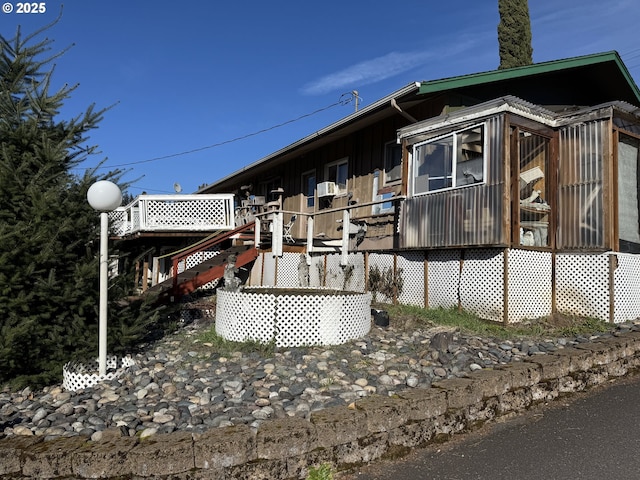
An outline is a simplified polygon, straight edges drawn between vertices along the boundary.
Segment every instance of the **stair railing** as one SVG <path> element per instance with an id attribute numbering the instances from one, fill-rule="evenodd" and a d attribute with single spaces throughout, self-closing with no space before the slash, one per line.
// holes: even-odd
<path id="1" fill-rule="evenodd" d="M 254 222 L 250 222 L 235 229 L 215 236 L 205 241 L 201 241 L 181 251 L 176 255 L 171 257 L 172 261 L 172 268 L 173 288 L 175 289 L 178 284 L 178 267 L 181 262 L 185 262 L 184 269 L 186 271 L 186 261 L 189 256 L 203 251 L 211 247 L 221 243 L 239 233 L 249 230 L 254 226 Z"/>

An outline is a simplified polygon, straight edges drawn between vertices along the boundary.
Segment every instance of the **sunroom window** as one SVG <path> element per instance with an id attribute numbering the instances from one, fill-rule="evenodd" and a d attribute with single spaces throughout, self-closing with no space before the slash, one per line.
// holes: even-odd
<path id="1" fill-rule="evenodd" d="M 484 182 L 485 175 L 484 142 L 484 125 L 483 124 L 455 132 L 420 143 L 415 145 L 413 151 L 413 194 L 419 194 L 464 186 Z"/>

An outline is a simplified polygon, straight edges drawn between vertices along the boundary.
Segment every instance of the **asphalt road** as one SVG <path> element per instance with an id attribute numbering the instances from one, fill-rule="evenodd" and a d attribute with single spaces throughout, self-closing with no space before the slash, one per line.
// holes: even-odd
<path id="1" fill-rule="evenodd" d="M 535 408 L 513 419 L 493 424 L 473 433 L 462 435 L 445 444 L 417 450 L 401 460 L 376 462 L 349 474 L 337 476 L 341 480 L 470 480 L 474 479 L 517 480 L 577 479 L 584 480 L 640 480 L 640 375 L 634 375 L 591 390 L 586 393 L 575 394 Z"/>

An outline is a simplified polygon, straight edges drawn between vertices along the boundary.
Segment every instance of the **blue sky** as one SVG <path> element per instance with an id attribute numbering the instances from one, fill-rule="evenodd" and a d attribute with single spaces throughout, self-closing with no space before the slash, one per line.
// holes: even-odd
<path id="1" fill-rule="evenodd" d="M 499 65 L 497 33 L 498 0 L 461 0 L 456 2 L 353 0 L 246 2 L 190 1 L 66 0 L 61 19 L 46 35 L 55 40 L 54 51 L 75 45 L 56 61 L 54 85 L 79 84 L 61 115 L 66 118 L 79 114 L 93 102 L 99 108 L 112 106 L 89 140 L 102 150 L 87 163 L 94 166 L 103 160 L 106 168 L 117 166 L 127 170 L 125 180 L 135 181 L 128 193 L 173 193 L 173 183 L 180 183 L 183 193 L 193 193 L 202 184 L 211 183 L 352 113 L 355 105 L 338 103 L 356 89 L 363 107 L 412 82 L 493 70 Z M 635 0 L 529 0 L 534 63 L 617 49 L 638 84 L 640 77 L 640 43 L 636 34 L 640 19 L 640 4 Z M 46 1 L 44 14 L 17 14 L 17 2 L 11 0 L 13 13 L 0 13 L 0 33 L 11 38 L 19 24 L 27 34 L 57 18 L 62 1 Z"/>

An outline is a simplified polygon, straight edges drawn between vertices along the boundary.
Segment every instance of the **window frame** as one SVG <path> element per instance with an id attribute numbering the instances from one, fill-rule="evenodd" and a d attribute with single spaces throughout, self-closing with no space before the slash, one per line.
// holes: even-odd
<path id="1" fill-rule="evenodd" d="M 555 206 L 552 167 L 551 146 L 552 138 L 549 134 L 513 123 L 509 134 L 512 142 L 511 159 L 512 157 L 511 169 L 515 179 L 512 185 L 512 243 L 520 248 L 551 249 L 553 240 L 552 227 L 559 212 Z M 523 174 L 531 172 L 529 177 Z M 531 196 L 536 191 L 537 195 Z"/>
<path id="2" fill-rule="evenodd" d="M 314 210 L 316 206 L 316 198 L 318 179 L 316 169 L 312 169 L 307 171 L 306 171 L 301 174 L 302 198 L 302 208 L 308 210 Z M 310 193 L 308 187 L 309 187 L 308 182 L 310 178 L 314 178 L 313 192 Z M 309 201 L 311 201 L 311 205 L 309 205 Z"/>
<path id="3" fill-rule="evenodd" d="M 338 192 L 336 196 L 346 195 L 348 191 L 349 173 L 349 157 L 344 157 L 339 159 L 326 164 L 325 163 L 324 170 L 324 177 L 325 181 L 330 181 L 335 183 Z M 344 187 L 341 187 L 338 181 L 338 167 L 344 164 L 346 167 L 345 180 Z M 329 171 L 332 166 L 336 166 L 336 176 L 335 180 L 330 178 Z"/>
<path id="4" fill-rule="evenodd" d="M 398 184 L 402 182 L 402 165 L 403 161 L 402 154 L 402 145 L 395 141 L 391 141 L 384 144 L 383 173 L 382 177 L 384 186 Z M 391 171 L 397 167 L 398 167 L 397 178 L 387 179 L 390 172 L 389 165 L 392 165 Z M 395 164 L 391 163 L 396 159 L 393 155 L 397 151 L 399 154 L 399 163 Z"/>
<path id="5" fill-rule="evenodd" d="M 488 159 L 487 152 L 488 151 L 487 126 L 486 122 L 481 122 L 463 128 L 441 134 L 420 142 L 413 145 L 410 154 L 410 176 L 411 180 L 410 184 L 412 196 L 418 196 L 462 188 L 487 184 Z M 417 152 L 420 147 L 433 143 L 439 142 L 450 137 L 452 141 L 450 150 L 452 153 L 450 170 L 441 178 L 451 180 L 451 186 L 446 186 L 429 190 L 416 191 L 416 178 L 423 177 L 427 175 L 417 175 L 417 170 L 421 164 L 418 161 Z M 481 128 L 482 142 L 482 180 L 471 183 L 457 184 L 457 169 L 459 164 L 464 162 L 458 161 L 458 156 L 460 148 L 459 141 L 461 135 L 477 128 Z"/>
<path id="6" fill-rule="evenodd" d="M 264 195 L 267 203 L 274 200 L 275 196 L 271 192 L 282 186 L 282 176 L 273 176 L 259 183 L 257 190 L 260 195 Z"/>

